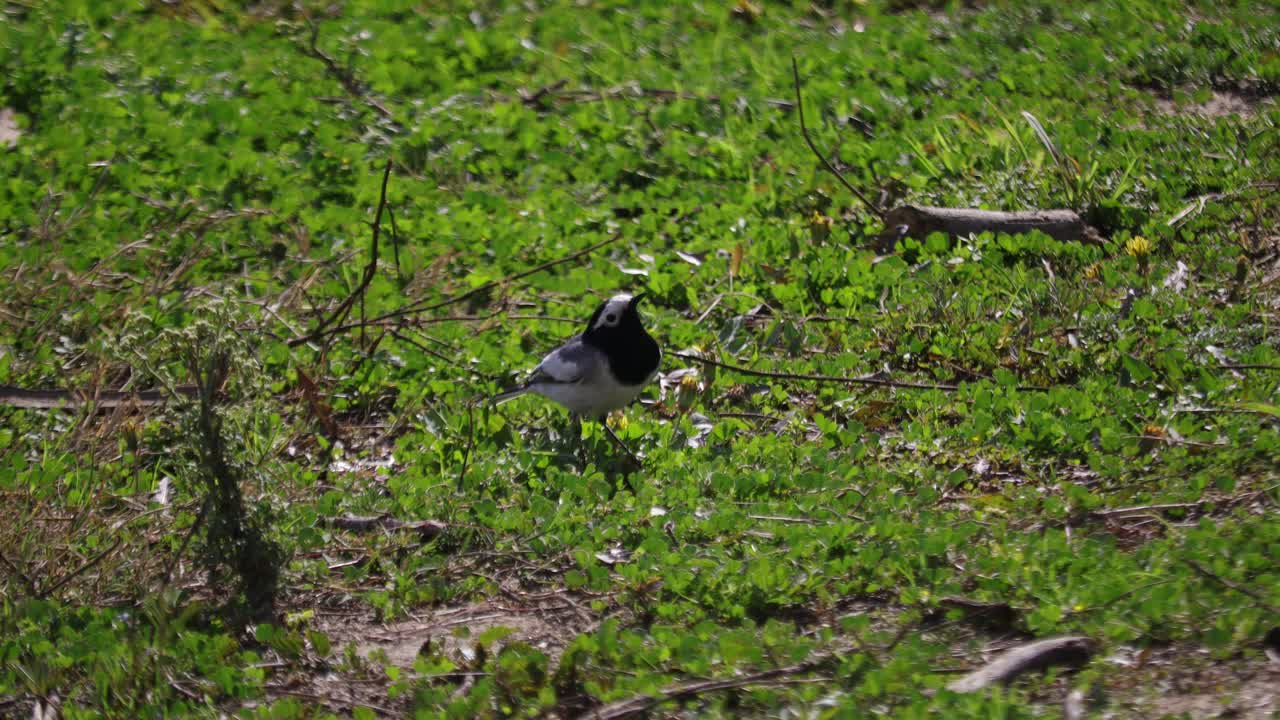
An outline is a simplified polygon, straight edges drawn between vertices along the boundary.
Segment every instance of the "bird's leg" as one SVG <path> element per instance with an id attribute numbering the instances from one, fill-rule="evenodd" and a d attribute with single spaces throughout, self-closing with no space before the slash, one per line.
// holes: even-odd
<path id="1" fill-rule="evenodd" d="M 638 467 L 642 465 L 640 458 L 631 451 L 628 447 L 616 434 L 606 421 L 602 420 L 600 423 L 614 443 L 620 447 Z"/>
<path id="2" fill-rule="evenodd" d="M 572 435 L 572 444 L 576 447 L 581 446 L 582 442 L 582 419 L 577 413 L 570 413 L 570 431 Z"/>

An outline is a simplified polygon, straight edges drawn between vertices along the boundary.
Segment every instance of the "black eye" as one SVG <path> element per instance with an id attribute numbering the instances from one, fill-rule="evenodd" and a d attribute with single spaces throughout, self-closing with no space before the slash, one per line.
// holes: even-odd
<path id="1" fill-rule="evenodd" d="M 614 314 L 608 314 L 605 318 L 606 322 L 611 323 L 615 323 L 618 317 Z"/>

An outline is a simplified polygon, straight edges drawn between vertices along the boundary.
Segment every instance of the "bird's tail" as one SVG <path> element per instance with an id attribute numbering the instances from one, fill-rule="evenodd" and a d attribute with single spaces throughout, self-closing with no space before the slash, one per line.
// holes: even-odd
<path id="1" fill-rule="evenodd" d="M 528 386 L 525 386 L 495 395 L 490 398 L 490 403 L 496 406 L 526 394 L 530 391 Z"/>

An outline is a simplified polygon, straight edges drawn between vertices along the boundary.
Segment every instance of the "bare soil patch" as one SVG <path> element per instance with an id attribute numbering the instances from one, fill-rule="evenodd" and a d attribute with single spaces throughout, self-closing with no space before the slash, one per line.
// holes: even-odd
<path id="1" fill-rule="evenodd" d="M 323 628 L 331 635 L 335 645 L 355 644 L 359 655 L 368 658 L 371 654 L 384 653 L 389 664 L 408 669 L 425 649 L 443 650 L 446 655 L 465 661 L 474 657 L 478 637 L 487 630 L 500 627 L 512 631 L 503 642 L 523 642 L 545 653 L 554 661 L 574 637 L 595 627 L 599 623 L 594 614 L 564 593 L 554 592 L 510 600 L 491 599 L 480 602 L 444 607 L 413 619 L 386 624 L 379 623 L 372 618 L 348 618 Z"/>
<path id="2" fill-rule="evenodd" d="M 1262 96 L 1257 96 L 1231 90 L 1219 90 L 1215 89 L 1208 100 L 1201 102 L 1192 101 L 1180 103 L 1171 98 L 1156 96 L 1154 105 L 1164 115 L 1194 115 L 1203 117 L 1214 118 L 1236 115 L 1248 117 L 1277 106 L 1275 98 Z"/>

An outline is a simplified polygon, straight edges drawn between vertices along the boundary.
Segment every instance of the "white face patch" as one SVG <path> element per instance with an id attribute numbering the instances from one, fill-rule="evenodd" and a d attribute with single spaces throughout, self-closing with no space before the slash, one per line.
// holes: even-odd
<path id="1" fill-rule="evenodd" d="M 628 294 L 620 294 L 614 296 L 607 301 L 603 310 L 592 329 L 598 329 L 602 327 L 614 327 L 618 325 L 624 312 L 632 302 L 633 296 Z"/>

